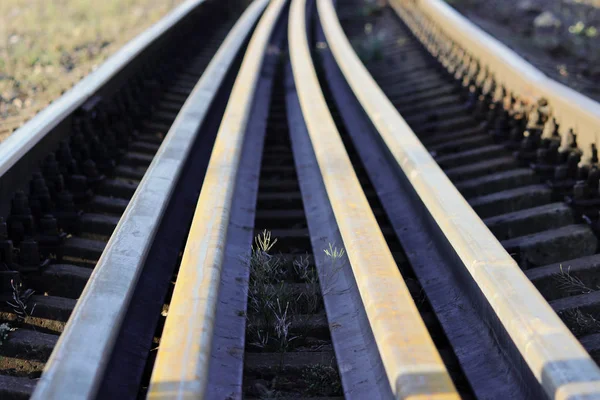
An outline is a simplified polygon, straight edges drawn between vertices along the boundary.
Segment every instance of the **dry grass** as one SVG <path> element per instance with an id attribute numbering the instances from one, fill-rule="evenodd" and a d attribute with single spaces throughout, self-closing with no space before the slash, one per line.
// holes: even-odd
<path id="1" fill-rule="evenodd" d="M 557 282 L 557 287 L 561 290 L 571 295 L 575 295 L 591 293 L 595 290 L 585 285 L 583 281 L 575 275 L 571 274 L 570 267 L 564 268 L 561 264 L 560 268 L 560 272 L 555 275 L 555 279 Z"/>
<path id="2" fill-rule="evenodd" d="M 147 28 L 184 0 L 107 0 L 97 1 L 75 0 L 2 0 L 0 4 L 0 136 L 37 112 L 50 101 L 72 86 L 129 40 Z"/>

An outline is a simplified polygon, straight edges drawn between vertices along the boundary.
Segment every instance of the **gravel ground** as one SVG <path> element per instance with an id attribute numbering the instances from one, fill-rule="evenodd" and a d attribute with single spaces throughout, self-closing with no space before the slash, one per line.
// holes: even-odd
<path id="1" fill-rule="evenodd" d="M 70 88 L 128 41 L 157 21 L 184 0 L 103 0 L 99 1 L 79 0 L 0 0 L 0 141 L 63 92 Z"/>
<path id="2" fill-rule="evenodd" d="M 537 67 L 553 78 L 579 91 L 600 102 L 600 0 L 445 0 L 451 5 L 476 24 L 503 42 Z"/>

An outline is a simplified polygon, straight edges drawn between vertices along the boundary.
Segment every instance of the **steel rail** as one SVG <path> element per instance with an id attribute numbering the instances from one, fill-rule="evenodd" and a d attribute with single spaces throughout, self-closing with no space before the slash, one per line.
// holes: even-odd
<path id="1" fill-rule="evenodd" d="M 493 74 L 498 86 L 502 85 L 525 100 L 529 99 L 532 104 L 541 99 L 547 100 L 553 116 L 560 125 L 564 146 L 568 145 L 568 130 L 573 129 L 578 136 L 578 144 L 587 156 L 591 156 L 591 144 L 598 144 L 598 128 L 600 124 L 600 103 L 597 102 L 550 78 L 505 45 L 478 27 L 442 0 L 418 0 L 411 2 L 391 0 L 390 4 L 399 15 L 413 29 L 422 29 L 427 24 L 426 30 L 433 33 L 436 38 L 441 39 L 439 32 L 449 38 L 477 60 Z"/>
<path id="2" fill-rule="evenodd" d="M 315 266 L 319 274 L 319 281 L 328 323 L 336 328 L 330 331 L 345 399 L 363 399 L 367 397 L 371 400 L 388 399 L 392 397 L 392 391 L 386 377 L 386 373 L 376 346 L 351 267 L 345 254 L 339 267 L 326 253 L 317 251 L 314 255 Z M 286 105 L 290 130 L 291 144 L 301 193 L 313 249 L 321 249 L 328 243 L 339 244 L 343 243 L 322 179 L 302 114 L 293 79 L 289 61 L 286 69 L 285 84 L 289 91 L 286 95 Z M 338 271 L 333 280 L 332 271 Z"/>
<path id="3" fill-rule="evenodd" d="M 531 283 L 446 176 L 368 72 L 353 50 L 340 25 L 331 0 L 317 0 L 320 18 L 330 48 L 349 85 L 395 159 L 406 175 L 431 215 L 478 285 L 546 393 L 553 398 L 581 398 L 593 394 L 600 395 L 600 371 L 595 363 Z"/>
<path id="4" fill-rule="evenodd" d="M 396 398 L 420 398 L 442 399 L 460 398 L 424 324 L 393 258 L 352 166 L 322 93 L 312 60 L 306 35 L 306 0 L 293 0 L 290 11 L 289 40 L 293 75 L 302 111 L 323 180 L 350 262 L 391 388 Z"/>
<path id="5" fill-rule="evenodd" d="M 93 398 L 97 392 L 119 331 L 154 237 L 190 152 L 192 145 L 223 80 L 255 23 L 266 5 L 266 0 L 259 0 L 250 5 L 228 35 L 192 92 L 178 115 L 119 222 L 87 284 L 46 366 L 32 398 L 41 399 Z"/>
<path id="6" fill-rule="evenodd" d="M 208 383 L 208 368 L 210 359 L 217 301 L 232 201 L 245 133 L 263 60 L 272 32 L 287 1 L 273 0 L 260 20 L 249 44 L 229 99 L 215 142 L 187 241 L 151 379 L 148 397 L 153 399 L 166 398 L 204 398 Z"/>

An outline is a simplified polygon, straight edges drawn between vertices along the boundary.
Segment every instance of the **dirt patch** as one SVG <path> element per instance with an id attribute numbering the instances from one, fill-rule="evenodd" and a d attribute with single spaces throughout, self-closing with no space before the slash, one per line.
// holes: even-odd
<path id="1" fill-rule="evenodd" d="M 0 141 L 16 128 L 102 63 L 109 56 L 131 39 L 158 20 L 184 0 L 108 0 L 93 2 L 82 0 L 12 0 L 0 2 Z"/>
<path id="2" fill-rule="evenodd" d="M 600 0 L 445 0 L 452 6 L 480 27 L 494 36 L 552 78 L 596 100 L 600 100 Z"/>

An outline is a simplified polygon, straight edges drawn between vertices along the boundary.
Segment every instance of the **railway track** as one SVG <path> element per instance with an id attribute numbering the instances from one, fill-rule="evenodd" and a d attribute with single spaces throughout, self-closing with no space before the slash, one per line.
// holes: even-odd
<path id="1" fill-rule="evenodd" d="M 251 3 L 189 0 L 19 131 L 0 147 L 0 257 L 1 262 L 0 391 L 1 398 L 322 398 L 560 398 L 594 398 L 600 395 L 597 297 L 599 174 L 589 132 L 599 120 L 597 104 L 555 89 L 527 66 L 493 64 L 495 43 L 486 54 L 477 40 L 463 39 L 470 28 L 434 0 L 374 6 L 355 1 L 257 0 Z M 582 129 L 566 142 L 568 128 Z"/>
<path id="2" fill-rule="evenodd" d="M 374 32 L 383 30 L 390 35 L 382 44 L 382 58 L 387 61 L 367 63 L 374 78 L 461 193 L 504 247 L 518 263 L 520 267 L 594 359 L 598 362 L 598 328 L 594 327 L 597 316 L 595 296 L 598 252 L 597 152 L 593 144 L 586 158 L 577 143 L 577 135 L 570 132 L 568 146 L 562 147 L 558 124 L 542 106 L 533 114 L 529 108 L 514 105 L 518 100 L 505 91 L 505 97 L 494 95 L 493 91 L 486 93 L 483 103 L 472 102 L 474 97 L 469 87 L 446 70 L 427 52 L 391 9 L 374 18 L 348 20 L 345 26 L 350 37 L 363 35 L 364 24 L 370 23 Z M 393 45 L 399 36 L 404 40 L 401 46 Z M 419 83 L 411 79 L 411 75 L 419 75 Z M 510 101 L 512 107 L 505 109 L 504 101 Z"/>
<path id="3" fill-rule="evenodd" d="M 3 175 L 3 187 L 21 187 L 29 193 L 19 191 L 3 202 L 6 219 L 0 224 L 3 232 L 3 286 L 2 317 L 8 339 L 2 349 L 0 397 L 28 398 L 70 315 L 76 316 L 75 305 L 95 268 L 118 268 L 129 263 L 135 265 L 136 255 L 122 252 L 129 246 L 141 246 L 145 243 L 138 230 L 156 231 L 161 220 L 142 210 L 161 205 L 174 188 L 162 182 L 182 175 L 181 182 L 189 182 L 192 173 L 183 169 L 187 146 L 209 152 L 216 132 L 214 128 L 226 100 L 226 92 L 207 96 L 191 92 L 240 13 L 229 9 L 227 4 L 189 2 L 133 42 L 88 80 L 54 109 L 55 114 L 75 106 L 68 101 L 92 94 L 89 86 L 115 75 L 102 89 L 78 108 L 24 155 L 18 153 L 20 148 L 32 146 L 30 138 L 55 122 L 56 115 L 43 115 L 21 136 L 16 135 L 5 149 L 13 152 L 13 160 L 22 155 Z M 194 133 L 181 130 L 186 118 L 175 124 L 177 133 L 160 148 L 166 134 L 190 94 L 198 105 L 214 98 L 211 112 L 214 116 L 197 139 Z M 153 328 L 137 326 L 135 339 L 143 342 L 135 350 L 139 359 L 135 369 L 131 363 L 125 376 L 136 382 L 143 380 L 145 361 L 151 351 Z M 164 247 L 153 255 L 158 261 L 175 260 L 187 234 L 187 225 L 161 234 Z M 156 301 L 139 295 L 140 304 L 134 306 L 155 309 L 152 324 L 157 324 L 165 294 L 169 290 L 167 278 L 163 283 L 144 289 L 155 291 Z M 241 39 L 206 74 L 227 87 L 233 76 L 225 77 L 225 73 L 235 58 L 235 48 L 242 46 Z M 195 201 L 201 182 L 189 186 L 172 199 L 177 206 Z M 130 234 L 106 244 L 121 218 L 121 230 L 130 220 L 136 227 Z M 152 195 L 134 196 L 137 186 L 148 188 L 159 183 L 163 188 L 147 190 Z M 94 329 L 80 338 L 101 348 L 103 338 L 94 341 Z M 201 171 L 207 162 L 201 159 L 186 166 Z M 185 218 L 185 211 L 161 210 L 170 214 L 170 218 Z M 22 178 L 31 168 L 37 168 L 30 181 Z M 105 249 L 107 254 L 119 254 L 120 260 L 100 256 Z M 242 35 L 252 27 L 251 21 L 237 31 Z M 172 273 L 167 269 L 154 271 L 154 277 Z M 110 313 L 110 303 L 101 305 L 103 312 Z M 3 153 L 3 161 L 11 161 L 11 154 Z M 178 157 L 169 156 L 169 151 L 183 153 Z M 101 302 L 107 299 L 107 292 L 100 294 Z M 205 26 L 196 28 L 197 17 Z M 120 269 L 121 280 L 129 274 Z M 48 143 L 57 151 L 47 151 Z M 138 391 L 136 384 L 126 389 Z M 150 336 L 144 343 L 141 335 Z M 108 360 L 111 354 L 101 354 Z M 145 214 L 148 221 L 140 220 Z"/>

